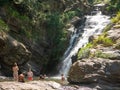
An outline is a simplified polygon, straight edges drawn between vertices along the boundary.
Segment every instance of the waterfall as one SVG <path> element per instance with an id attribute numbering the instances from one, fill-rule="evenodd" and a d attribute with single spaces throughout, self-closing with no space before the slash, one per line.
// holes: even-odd
<path id="1" fill-rule="evenodd" d="M 67 76 L 69 70 L 72 64 L 71 57 L 77 53 L 79 49 L 86 45 L 89 41 L 89 37 L 93 35 L 97 35 L 101 34 L 103 30 L 106 26 L 107 25 L 110 23 L 110 19 L 109 18 L 111 17 L 104 15 L 102 15 L 101 10 L 100 12 L 98 7 L 93 11 L 92 10 L 91 15 L 86 15 L 86 17 L 85 15 L 86 19 L 85 23 L 84 28 L 80 28 L 84 26 L 81 26 L 77 29 L 79 30 L 73 30 L 71 31 L 75 31 L 72 35 L 71 37 L 70 44 L 65 53 L 64 54 L 63 59 L 60 70 L 59 71 L 59 75 L 61 74 L 65 74 L 63 75 Z M 81 35 L 81 31 L 83 31 L 82 33 Z M 72 27 L 71 29 L 73 29 Z M 80 32 L 77 32 L 78 31 Z"/>

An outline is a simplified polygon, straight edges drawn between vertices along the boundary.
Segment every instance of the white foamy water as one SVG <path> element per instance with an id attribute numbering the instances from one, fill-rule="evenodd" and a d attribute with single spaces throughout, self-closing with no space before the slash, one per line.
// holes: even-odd
<path id="1" fill-rule="evenodd" d="M 97 11 L 97 14 L 93 15 L 90 15 L 86 16 L 85 28 L 84 26 L 83 31 L 84 31 L 81 37 L 80 34 L 81 32 L 78 33 L 74 32 L 74 33 L 71 37 L 70 44 L 63 57 L 63 62 L 62 60 L 61 68 L 59 72 L 58 77 L 58 79 L 61 73 L 65 75 L 66 77 L 67 75 L 69 70 L 72 64 L 71 57 L 77 53 L 80 48 L 81 48 L 88 43 L 89 37 L 93 35 L 97 35 L 101 34 L 103 30 L 106 26 L 107 25 L 110 23 L 110 17 L 108 16 L 102 15 L 100 11 Z M 77 43 L 74 43 L 74 39 L 76 42 Z M 73 29 L 72 27 L 71 29 Z"/>

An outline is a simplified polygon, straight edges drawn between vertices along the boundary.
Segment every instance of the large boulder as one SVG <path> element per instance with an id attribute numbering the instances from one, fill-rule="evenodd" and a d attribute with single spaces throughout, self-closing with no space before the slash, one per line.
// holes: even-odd
<path id="1" fill-rule="evenodd" d="M 86 17 L 84 17 L 80 18 L 76 16 L 71 20 L 71 24 L 76 28 L 77 28 L 85 23 L 86 19 Z"/>
<path id="2" fill-rule="evenodd" d="M 30 60 L 31 54 L 23 44 L 17 41 L 13 38 L 7 34 L 3 32 L 0 32 L 0 62 L 1 70 L 5 75 L 9 75 L 11 74 L 10 71 L 11 73 L 11 68 L 14 62 L 17 62 L 19 66 L 23 66 L 27 62 Z"/>
<path id="3" fill-rule="evenodd" d="M 80 62 L 80 60 L 74 63 L 70 69 L 68 76 L 68 81 L 71 83 L 89 83 L 98 82 L 102 81 L 115 83 L 120 82 L 120 60 L 116 60 L 102 59 L 98 58 L 100 59 L 91 59 L 93 60 L 89 59 L 81 60 Z"/>

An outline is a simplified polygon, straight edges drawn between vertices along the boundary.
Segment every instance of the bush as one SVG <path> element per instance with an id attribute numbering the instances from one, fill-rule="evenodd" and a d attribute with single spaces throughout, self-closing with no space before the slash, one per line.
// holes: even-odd
<path id="1" fill-rule="evenodd" d="M 4 21 L 0 19 L 0 31 L 3 31 L 8 32 L 9 30 L 8 26 L 7 25 Z"/>
<path id="2" fill-rule="evenodd" d="M 111 20 L 113 23 L 116 23 L 120 21 L 120 12 L 118 12 L 115 18 L 114 16 Z"/>
<path id="3" fill-rule="evenodd" d="M 110 0 L 109 5 L 107 8 L 107 10 L 113 13 L 114 12 L 118 12 L 120 9 L 120 0 Z"/>
<path id="4" fill-rule="evenodd" d="M 99 36 L 97 39 L 93 40 L 93 45 L 97 46 L 95 45 L 99 44 L 103 44 L 101 45 L 108 47 L 106 46 L 111 46 L 115 43 L 111 40 L 113 39 L 111 39 L 107 37 L 106 38 L 105 32 L 104 34 Z"/>
<path id="5" fill-rule="evenodd" d="M 104 29 L 103 32 L 105 33 L 111 29 L 113 25 L 113 23 L 108 24 Z"/>
<path id="6" fill-rule="evenodd" d="M 87 45 L 79 50 L 77 56 L 78 58 L 76 59 L 80 59 L 87 58 L 90 56 L 90 49 L 93 45 L 90 43 L 87 44 Z"/>

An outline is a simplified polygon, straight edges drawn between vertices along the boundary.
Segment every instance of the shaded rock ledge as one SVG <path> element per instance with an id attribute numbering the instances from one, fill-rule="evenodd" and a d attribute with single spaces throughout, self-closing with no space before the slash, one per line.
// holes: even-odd
<path id="1" fill-rule="evenodd" d="M 0 68 L 2 72 L 2 74 L 8 76 L 12 75 L 11 70 L 12 70 L 11 68 L 14 62 L 17 62 L 20 68 L 20 70 L 23 65 L 24 65 L 30 60 L 31 56 L 31 52 L 29 51 L 28 50 L 25 46 L 25 45 L 20 42 L 19 42 L 12 37 L 6 33 L 4 32 L 0 32 Z"/>

